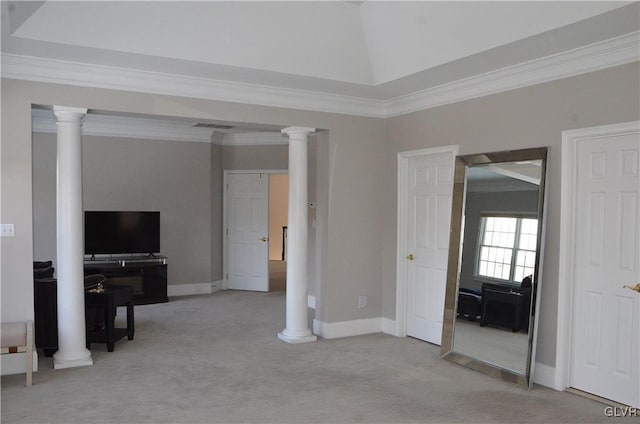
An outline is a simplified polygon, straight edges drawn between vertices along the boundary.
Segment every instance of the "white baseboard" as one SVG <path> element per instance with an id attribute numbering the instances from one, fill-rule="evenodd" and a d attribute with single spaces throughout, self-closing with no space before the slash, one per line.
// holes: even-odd
<path id="1" fill-rule="evenodd" d="M 378 333 L 382 331 L 382 325 L 381 318 L 377 318 L 363 319 L 331 323 L 327 323 L 317 320 L 313 320 L 313 329 L 315 334 L 321 337 L 329 339 L 347 337 L 373 333 Z"/>
<path id="2" fill-rule="evenodd" d="M 536 362 L 534 366 L 533 378 L 533 382 L 540 385 L 556 390 L 564 391 L 564 388 L 560 388 L 556 387 L 556 368 L 537 362 Z"/>
<path id="3" fill-rule="evenodd" d="M 167 288 L 168 296 L 171 297 L 206 294 L 210 294 L 221 289 L 222 287 L 222 281 L 218 279 L 218 281 L 211 283 L 183 284 L 175 285 L 168 285 Z"/>
<path id="4" fill-rule="evenodd" d="M 397 331 L 397 325 L 396 321 L 391 319 L 386 318 L 382 317 L 384 318 L 381 318 L 382 322 L 382 332 L 386 334 L 392 335 L 398 337 L 399 335 Z"/>
<path id="5" fill-rule="evenodd" d="M 0 356 L 0 361 L 1 375 L 5 375 L 22 374 L 26 372 L 26 352 L 22 353 L 6 354 Z M 35 350 L 33 353 L 33 370 L 34 372 L 38 371 L 38 355 Z"/>
<path id="6" fill-rule="evenodd" d="M 315 296 L 311 295 L 309 295 L 307 296 L 308 308 L 316 309 L 316 300 Z"/>
<path id="7" fill-rule="evenodd" d="M 223 290 L 223 288 L 224 280 L 217 280 L 212 283 L 211 284 L 211 292 L 214 293 Z"/>
<path id="8" fill-rule="evenodd" d="M 392 335 L 397 336 L 397 326 L 395 320 L 382 317 L 347 321 L 331 323 L 327 323 L 317 320 L 313 320 L 313 330 L 314 334 L 327 339 L 347 337 L 381 332 Z"/>
<path id="9" fill-rule="evenodd" d="M 388 318 L 381 317 L 375 318 L 328 323 L 314 319 L 313 324 L 313 333 L 321 337 L 328 339 L 347 337 L 380 332 L 391 335 L 398 336 L 396 321 Z M 562 391 L 566 388 L 556 388 L 556 368 L 537 362 L 535 364 L 533 379 L 534 383 L 556 390 Z"/>

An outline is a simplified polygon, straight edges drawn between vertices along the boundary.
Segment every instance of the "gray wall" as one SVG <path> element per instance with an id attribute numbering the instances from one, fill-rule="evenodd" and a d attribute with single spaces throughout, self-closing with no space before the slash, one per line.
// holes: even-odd
<path id="1" fill-rule="evenodd" d="M 555 365 L 560 217 L 560 177 L 561 131 L 566 130 L 636 120 L 640 115 L 638 99 L 640 68 L 636 63 L 386 119 L 370 118 L 168 96 L 2 79 L 1 211 L 3 223 L 15 223 L 16 236 L 1 239 L 2 321 L 33 319 L 33 295 L 31 281 L 33 254 L 31 104 L 76 106 L 108 111 L 289 126 L 306 126 L 326 129 L 317 136 L 323 141 L 316 152 L 318 180 L 316 198 L 318 203 L 316 232 L 320 249 L 316 263 L 323 267 L 315 272 L 322 277 L 317 291 L 317 319 L 327 322 L 379 317 L 395 319 L 395 297 L 397 202 L 397 152 L 453 144 L 459 144 L 461 154 L 542 146 L 549 146 L 549 182 L 547 238 L 541 289 L 541 304 L 538 361 L 551 366 Z M 357 295 L 369 296 L 369 307 L 357 309 Z"/>
<path id="2" fill-rule="evenodd" d="M 33 140 L 33 256 L 36 261 L 52 260 L 57 269 L 56 222 L 56 165 L 57 143 L 55 134 L 49 134 L 33 133 Z"/>
<path id="3" fill-rule="evenodd" d="M 537 361 L 550 366 L 555 365 L 560 220 L 561 132 L 566 130 L 638 120 L 640 115 L 638 96 L 640 90 L 638 61 L 631 64 L 439 107 L 391 118 L 386 120 L 386 135 L 384 207 L 383 290 L 384 301 L 383 310 L 384 317 L 395 319 L 396 284 L 397 160 L 397 153 L 416 149 L 457 144 L 461 155 L 475 153 L 534 147 L 549 146 L 548 158 L 548 207 L 546 241 L 543 272 L 541 284 L 541 307 L 537 354 Z"/>
<path id="4" fill-rule="evenodd" d="M 479 236 L 481 213 L 486 212 L 528 212 L 537 213 L 538 203 L 538 191 L 534 190 L 527 191 L 472 192 L 467 193 L 465 204 L 465 217 L 464 240 L 460 273 L 460 287 L 480 289 L 483 281 L 474 279 L 476 258 Z"/>
<path id="5" fill-rule="evenodd" d="M 224 170 L 284 169 L 288 169 L 288 145 L 264 145 L 242 146 L 226 146 L 222 147 L 223 162 L 222 165 Z"/>
<path id="6" fill-rule="evenodd" d="M 325 181 L 320 183 L 323 196 L 317 197 L 318 209 L 323 211 L 323 219 L 317 219 L 316 233 L 321 239 L 323 257 L 315 259 L 324 269 L 314 271 L 318 275 L 322 275 L 321 292 L 315 317 L 325 322 L 380 317 L 382 313 L 382 267 L 379 259 L 382 254 L 382 237 L 379 231 L 383 222 L 382 199 L 383 173 L 371 171 L 384 168 L 384 119 L 371 118 L 169 96 L 14 80 L 2 78 L 1 174 L 2 222 L 15 224 L 15 237 L 1 239 L 2 321 L 33 319 L 33 287 L 23 282 L 32 280 L 33 240 L 31 108 L 33 104 L 89 107 L 95 110 L 241 123 L 287 126 L 305 126 L 324 129 L 321 136 L 326 144 L 315 161 Z M 361 310 L 357 309 L 357 295 L 369 295 L 369 306 Z"/>
<path id="7" fill-rule="evenodd" d="M 222 155 L 222 146 L 213 143 L 211 146 L 211 277 L 213 282 L 223 279 L 223 245 L 222 241 L 223 233 L 223 178 Z M 221 290 L 221 287 L 216 288 Z"/>
<path id="8" fill-rule="evenodd" d="M 211 145 L 207 143 L 197 143 L 83 136 L 83 205 L 85 210 L 149 210 L 160 211 L 161 221 L 161 253 L 168 257 L 168 281 L 169 285 L 212 282 L 212 234 Z M 33 244 L 35 260 L 56 259 L 56 134 L 33 133 L 33 209 L 34 223 Z"/>
<path id="9" fill-rule="evenodd" d="M 222 147 L 222 166 L 224 170 L 288 170 L 288 145 L 279 145 L 227 146 Z M 308 211 L 308 255 L 307 272 L 308 294 L 316 295 L 318 276 L 316 253 L 319 249 L 317 245 L 320 241 L 317 236 L 317 207 Z M 319 135 L 313 134 L 309 136 L 308 151 L 308 201 L 318 203 L 316 199 L 318 184 L 324 184 L 316 178 L 318 163 L 318 142 Z M 328 144 L 328 138 L 322 142 Z"/>
<path id="10" fill-rule="evenodd" d="M 288 169 L 288 145 L 247 146 L 222 146 L 215 144 L 83 136 L 83 198 L 85 210 L 161 210 L 161 240 L 162 254 L 169 256 L 169 285 L 213 282 L 222 279 L 223 195 L 223 168 L 228 165 L 232 169 Z M 33 133 L 33 156 L 34 260 L 52 260 L 56 263 L 56 134 Z M 309 209 L 309 293 L 314 294 L 316 265 L 315 209 Z M 314 136 L 309 143 L 309 201 L 315 197 L 316 143 Z M 208 244 L 208 250 L 202 248 Z"/>

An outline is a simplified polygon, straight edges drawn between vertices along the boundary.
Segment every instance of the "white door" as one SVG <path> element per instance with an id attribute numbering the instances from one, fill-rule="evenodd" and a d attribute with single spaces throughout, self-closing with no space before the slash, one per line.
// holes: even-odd
<path id="1" fill-rule="evenodd" d="M 407 295 L 406 300 L 406 325 L 407 335 L 439 345 L 441 341 L 445 295 L 453 182 L 453 168 L 454 158 L 452 152 L 414 157 L 408 159 L 407 175 L 408 191 L 406 213 L 406 278 Z"/>
<path id="2" fill-rule="evenodd" d="M 636 133 L 581 140 L 577 144 L 577 152 L 575 229 L 575 275 L 572 319 L 573 335 L 570 385 L 577 389 L 632 406 L 640 407 L 640 294 L 622 286 L 640 283 L 640 219 L 639 166 L 640 136 Z"/>
<path id="3" fill-rule="evenodd" d="M 268 174 L 228 174 L 227 179 L 227 228 L 228 232 L 227 253 L 227 288 L 231 289 L 261 291 L 268 291 L 268 205 L 269 181 Z"/>

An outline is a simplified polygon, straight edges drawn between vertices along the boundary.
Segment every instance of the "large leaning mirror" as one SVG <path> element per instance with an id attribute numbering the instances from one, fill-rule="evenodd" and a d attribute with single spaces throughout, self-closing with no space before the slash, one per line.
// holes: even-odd
<path id="1" fill-rule="evenodd" d="M 535 348 L 537 308 L 539 298 L 542 252 L 544 188 L 547 148 L 529 149 L 462 156 L 458 156 L 456 160 L 442 347 L 442 356 L 447 359 L 501 379 L 530 387 Z"/>

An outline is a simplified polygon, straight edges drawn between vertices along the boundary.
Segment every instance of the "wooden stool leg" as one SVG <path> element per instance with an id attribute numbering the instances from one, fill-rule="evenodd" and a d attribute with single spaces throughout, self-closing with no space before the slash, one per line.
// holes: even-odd
<path id="1" fill-rule="evenodd" d="M 133 301 L 129 301 L 127 304 L 127 330 L 128 340 L 133 340 L 134 338 L 134 305 Z"/>
<path id="2" fill-rule="evenodd" d="M 33 345 L 34 341 L 33 336 L 33 321 L 27 321 L 26 324 L 26 387 L 32 386 L 33 359 Z"/>
<path id="3" fill-rule="evenodd" d="M 110 304 L 104 308 L 105 330 L 107 344 L 107 348 L 108 352 L 113 352 L 115 344 L 113 340 L 114 325 L 115 317 L 115 308 Z"/>

